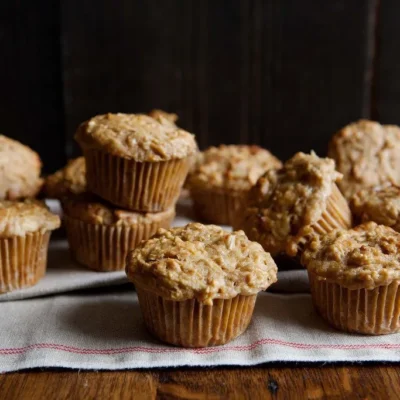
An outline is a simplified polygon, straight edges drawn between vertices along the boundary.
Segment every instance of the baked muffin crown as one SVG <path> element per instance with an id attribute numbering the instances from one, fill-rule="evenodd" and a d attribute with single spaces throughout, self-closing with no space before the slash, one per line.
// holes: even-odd
<path id="1" fill-rule="evenodd" d="M 60 218 L 56 215 L 50 212 L 44 203 L 36 200 L 16 201 L 0 201 L 0 238 L 7 238 L 15 236 L 24 236 L 29 233 L 40 231 L 44 232 L 56 229 L 60 226 Z"/>
<path id="2" fill-rule="evenodd" d="M 260 178 L 250 193 L 247 208 L 245 212 L 245 224 L 253 226 L 261 240 L 270 251 L 274 254 L 282 252 L 294 242 L 299 241 L 299 234 L 309 226 L 317 222 L 327 207 L 327 201 L 333 190 L 333 184 L 341 179 L 341 174 L 336 171 L 334 161 L 328 158 L 321 158 L 313 154 L 297 153 L 284 164 L 283 168 L 270 170 Z"/>
<path id="3" fill-rule="evenodd" d="M 91 224 L 95 224 L 121 226 L 129 226 L 140 223 L 149 223 L 163 220 L 168 216 L 175 217 L 175 209 L 173 208 L 160 212 L 152 213 L 143 213 L 120 209 L 112 205 L 89 193 L 81 193 L 83 194 L 65 197 L 62 202 L 64 213 L 71 218 L 84 221 Z"/>
<path id="4" fill-rule="evenodd" d="M 363 188 L 391 183 L 391 184 L 400 185 L 400 127 L 393 125 L 382 125 L 377 122 L 366 120 L 360 120 L 344 127 L 331 138 L 327 155 L 335 160 L 337 170 L 343 174 L 343 180 L 338 184 L 345 197 L 349 198 Z"/>
<path id="5" fill-rule="evenodd" d="M 166 124 L 175 127 L 177 127 L 176 123 L 178 119 L 178 115 L 174 113 L 169 113 L 159 109 L 153 109 L 147 114 L 151 117 L 163 124 Z"/>
<path id="6" fill-rule="evenodd" d="M 30 148 L 17 141 L 0 134 L 0 199 L 13 200 L 28 197 L 34 197 L 39 192 L 43 182 L 40 176 L 42 164 L 39 155 Z"/>
<path id="7" fill-rule="evenodd" d="M 217 147 L 210 147 L 203 152 L 199 153 L 196 161 L 188 177 L 186 185 L 189 187 L 201 187 L 245 191 L 250 189 L 257 181 L 260 176 L 268 170 L 272 168 L 278 168 L 282 166 L 281 162 L 267 150 L 255 145 L 221 145 Z"/>
<path id="8" fill-rule="evenodd" d="M 199 223 L 191 223 L 183 227 L 167 230 L 161 229 L 152 238 L 138 246 L 127 258 L 127 275 L 133 282 L 141 288 L 155 293 L 169 300 L 180 301 L 194 298 L 205 304 L 212 304 L 213 299 L 226 299 L 233 298 L 239 295 L 253 295 L 268 287 L 277 280 L 277 268 L 269 253 L 266 253 L 258 243 L 249 241 L 243 231 L 230 233 L 215 225 L 203 225 Z"/>
<path id="9" fill-rule="evenodd" d="M 337 230 L 320 237 L 315 237 L 308 245 L 301 259 L 303 265 L 320 279 L 336 283 L 351 289 L 371 289 L 378 286 L 390 284 L 393 280 L 400 279 L 400 234 L 389 227 L 377 224 L 373 222 L 368 222 L 350 230 Z"/>
<path id="10" fill-rule="evenodd" d="M 87 183 L 86 180 L 86 166 L 84 157 L 79 157 L 68 161 L 67 165 L 53 174 L 48 176 L 45 180 L 44 192 L 48 198 L 61 198 L 66 195 L 71 194 L 77 194 L 85 192 Z"/>
<path id="11" fill-rule="evenodd" d="M 197 151 L 197 145 L 194 136 L 170 123 L 163 123 L 147 115 L 141 114 L 110 114 L 98 115 L 80 125 L 75 136 L 75 138 L 83 149 L 92 148 L 96 148 L 117 156 L 128 159 L 132 159 L 139 162 L 146 162 L 165 161 L 175 159 L 181 159 L 191 155 Z"/>
<path id="12" fill-rule="evenodd" d="M 364 189 L 356 193 L 352 198 L 350 204 L 352 211 L 357 219 L 361 222 L 366 222 L 371 221 L 391 227 L 397 231 L 400 231 L 400 187 L 392 185 L 386 185 L 382 186 L 374 187 Z"/>

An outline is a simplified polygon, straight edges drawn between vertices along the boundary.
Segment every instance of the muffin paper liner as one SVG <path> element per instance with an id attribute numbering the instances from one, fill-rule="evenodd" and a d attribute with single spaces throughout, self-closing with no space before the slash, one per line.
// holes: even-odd
<path id="1" fill-rule="evenodd" d="M 28 287 L 35 285 L 44 275 L 46 270 L 48 245 L 51 232 L 36 232 L 29 233 L 22 237 L 16 236 L 12 238 L 4 238 L 0 239 L 0 293 L 3 293 Z"/>
<path id="2" fill-rule="evenodd" d="M 108 154 L 104 152 L 88 148 L 84 152 L 87 169 L 87 183 L 89 190 L 106 200 L 120 207 L 136 211 L 158 212 L 166 210 L 174 205 L 178 198 L 189 168 L 189 158 L 157 162 L 138 162 Z"/>
<path id="3" fill-rule="evenodd" d="M 394 281 L 388 285 L 380 286 L 370 290 L 364 289 L 355 289 L 351 290 L 336 283 L 331 283 L 324 280 L 319 280 L 315 274 L 309 272 L 309 278 L 312 297 L 314 305 L 320 315 L 331 325 L 339 330 L 370 335 L 378 335 L 394 333 L 400 330 L 400 300 L 399 281 Z"/>
<path id="4" fill-rule="evenodd" d="M 334 184 L 331 194 L 327 200 L 327 205 L 318 222 L 311 226 L 311 233 L 303 236 L 298 240 L 297 244 L 298 256 L 300 257 L 310 237 L 314 234 L 322 235 L 330 232 L 335 229 L 350 229 L 352 225 L 352 217 L 350 209 L 346 200 L 339 190 L 336 184 Z M 287 252 L 291 255 L 293 255 L 290 251 Z"/>
<path id="5" fill-rule="evenodd" d="M 231 299 L 215 299 L 212 306 L 202 304 L 194 299 L 179 302 L 164 299 L 148 291 L 137 287 L 138 298 L 145 324 L 150 333 L 162 341 L 171 344 L 184 347 L 202 347 L 222 345 L 234 339 L 245 331 L 251 320 L 257 295 L 247 296 L 239 295 Z"/>
<path id="6" fill-rule="evenodd" d="M 174 213 L 163 220 L 149 223 L 141 223 L 130 226 L 116 226 L 110 225 L 92 224 L 76 219 L 64 215 L 64 225 L 66 229 L 70 250 L 73 258 L 80 263 L 92 269 L 99 271 L 112 271 L 123 270 L 125 267 L 125 260 L 128 252 L 136 247 L 141 241 L 149 238 L 156 233 L 159 228 L 168 228 L 174 217 Z"/>
<path id="7" fill-rule="evenodd" d="M 243 208 L 246 202 L 247 192 L 241 193 L 236 193 L 232 194 L 228 192 L 220 192 L 209 190 L 191 189 L 191 196 L 193 201 L 193 205 L 195 213 L 200 219 L 206 222 L 223 225 L 237 225 L 237 222 L 243 212 Z"/>

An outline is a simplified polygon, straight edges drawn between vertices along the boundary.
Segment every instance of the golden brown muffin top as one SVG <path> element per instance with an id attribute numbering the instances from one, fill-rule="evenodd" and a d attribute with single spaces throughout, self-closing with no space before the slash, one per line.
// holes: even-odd
<path id="1" fill-rule="evenodd" d="M 36 196 L 40 190 L 43 182 L 40 178 L 42 164 L 38 154 L 30 148 L 17 141 L 0 134 L 0 199 L 11 200 Z"/>
<path id="2" fill-rule="evenodd" d="M 391 185 L 385 185 L 387 186 L 374 187 L 361 190 L 353 196 L 350 204 L 352 211 L 356 217 L 361 222 L 373 221 L 380 224 L 392 227 L 395 231 L 400 231 L 400 187 Z"/>
<path id="3" fill-rule="evenodd" d="M 123 226 L 129 226 L 140 223 L 146 224 L 158 221 L 162 221 L 169 217 L 172 221 L 175 215 L 175 210 L 173 207 L 162 212 L 152 213 L 143 213 L 124 210 L 116 208 L 111 204 L 105 202 L 91 194 L 87 193 L 83 193 L 75 196 L 69 196 L 62 201 L 63 209 L 64 214 L 71 218 L 83 221 L 92 224 Z"/>
<path id="4" fill-rule="evenodd" d="M 337 283 L 347 288 L 354 289 L 366 288 L 372 289 L 378 286 L 390 284 L 394 280 L 400 279 L 400 235 L 391 228 L 372 222 L 368 222 L 350 230 L 334 231 L 320 237 L 314 237 L 303 254 L 301 260 L 302 264 L 312 273 L 316 274 L 319 279 Z"/>
<path id="5" fill-rule="evenodd" d="M 249 197 L 248 206 L 244 213 L 243 226 L 249 237 L 262 243 L 265 249 L 275 255 L 284 251 L 293 256 L 297 254 L 297 243 L 302 238 L 304 233 L 309 231 L 309 227 L 317 222 L 327 207 L 327 200 L 333 191 L 333 184 L 339 180 L 341 176 L 335 169 L 335 162 L 328 158 L 320 158 L 313 153 L 309 154 L 297 153 L 285 163 L 282 169 L 269 170 L 266 174 L 261 177 L 251 191 Z"/>
<path id="6" fill-rule="evenodd" d="M 177 114 L 165 112 L 165 111 L 158 109 L 154 109 L 148 113 L 149 116 L 155 119 L 159 122 L 163 124 L 171 125 L 169 126 L 177 127 L 176 122 L 178 118 Z"/>
<path id="7" fill-rule="evenodd" d="M 155 119 L 147 115 L 139 114 L 113 114 L 109 113 L 104 115 L 98 115 L 80 125 L 75 136 L 76 139 L 82 148 L 97 148 L 114 155 L 128 159 L 133 159 L 139 162 L 144 162 L 165 161 L 173 159 L 181 159 L 191 155 L 197 151 L 197 144 L 193 135 L 169 123 L 162 123 Z"/>
<path id="8" fill-rule="evenodd" d="M 203 152 L 199 153 L 196 162 L 189 175 L 187 181 L 186 186 L 190 188 L 198 187 L 224 189 L 239 191 L 247 191 L 257 182 L 258 178 L 268 170 L 272 168 L 279 168 L 283 165 L 279 160 L 268 151 L 258 146 L 238 145 L 221 145 L 217 147 L 211 147 Z"/>
<path id="9" fill-rule="evenodd" d="M 329 145 L 328 156 L 335 160 L 337 170 L 343 174 L 343 178 L 339 185 L 342 192 L 349 200 L 353 194 L 364 188 L 388 183 L 400 185 L 400 127 L 393 125 L 382 125 L 376 122 L 365 120 L 361 120 L 346 126 L 333 136 Z"/>
<path id="10" fill-rule="evenodd" d="M 194 298 L 205 304 L 211 305 L 214 299 L 226 299 L 233 298 L 239 295 L 253 295 L 268 287 L 277 280 L 277 267 L 269 253 L 266 253 L 258 243 L 249 241 L 243 231 L 228 232 L 215 225 L 203 225 L 199 223 L 190 223 L 184 227 L 174 228 L 169 230 L 161 229 L 150 239 L 141 243 L 135 250 L 128 255 L 126 271 L 129 279 L 141 288 L 155 293 L 169 300 L 180 301 Z"/>
<path id="11" fill-rule="evenodd" d="M 48 176 L 45 180 L 44 191 L 47 197 L 52 198 L 57 198 L 59 199 L 70 194 L 78 194 L 86 191 L 86 165 L 84 157 L 79 157 L 68 161 L 67 165 L 53 174 Z"/>
<path id="12" fill-rule="evenodd" d="M 43 232 L 57 229 L 60 225 L 60 218 L 56 215 L 50 212 L 44 203 L 35 200 L 15 201 L 9 201 L 5 200 L 0 202 L 0 238 L 7 238 L 15 236 L 24 236 L 28 233 L 36 232 L 40 231 Z"/>

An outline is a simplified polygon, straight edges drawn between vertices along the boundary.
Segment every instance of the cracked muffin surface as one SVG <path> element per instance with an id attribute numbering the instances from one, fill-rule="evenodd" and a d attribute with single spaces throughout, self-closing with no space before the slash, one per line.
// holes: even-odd
<path id="1" fill-rule="evenodd" d="M 372 222 L 368 222 L 350 230 L 334 231 L 321 237 L 315 237 L 309 244 L 302 256 L 301 263 L 321 280 L 337 283 L 347 288 L 354 289 L 372 289 L 378 286 L 387 285 L 393 281 L 400 279 L 400 234 L 389 227 Z"/>
<path id="2" fill-rule="evenodd" d="M 255 145 L 221 145 L 217 147 L 211 147 L 203 152 L 199 153 L 195 163 L 191 170 L 186 183 L 186 187 L 191 188 L 216 189 L 238 191 L 245 191 L 250 189 L 257 181 L 260 176 L 268 170 L 272 168 L 279 168 L 283 165 L 278 159 L 267 150 Z"/>
<path id="3" fill-rule="evenodd" d="M 265 249 L 275 255 L 286 251 L 292 255 L 297 254 L 296 246 L 303 236 L 309 234 L 312 225 L 318 221 L 327 208 L 328 200 L 334 190 L 334 184 L 341 179 L 341 174 L 336 171 L 334 160 L 327 158 L 321 158 L 314 154 L 297 153 L 284 164 L 283 168 L 270 170 L 260 178 L 249 194 L 249 200 L 240 226 L 248 235 L 250 239 L 259 241 Z M 344 201 L 343 212 L 346 220 L 350 219 L 348 207 Z M 342 221 L 345 226 L 347 221 Z"/>
<path id="4" fill-rule="evenodd" d="M 86 166 L 84 157 L 82 156 L 68 161 L 67 165 L 61 169 L 50 175 L 45 180 L 44 188 L 43 190 L 47 197 L 59 199 L 66 195 L 73 194 L 79 194 L 85 192 L 87 183 L 86 180 Z"/>
<path id="5" fill-rule="evenodd" d="M 144 242 L 128 255 L 126 271 L 129 278 L 142 289 L 152 292 L 169 300 L 182 301 L 194 298 L 203 303 L 211 305 L 214 299 L 226 299 L 233 298 L 240 294 L 250 296 L 264 290 L 277 280 L 277 268 L 269 253 L 265 252 L 259 243 L 249 241 L 243 231 L 228 232 L 215 225 L 203 225 L 199 223 L 190 223 L 184 227 L 174 228 L 167 230 L 161 229 L 150 239 Z"/>
<path id="6" fill-rule="evenodd" d="M 371 221 L 391 227 L 396 231 L 400 231 L 400 187 L 392 185 L 386 185 L 384 186 L 374 187 L 361 190 L 352 197 L 350 204 L 353 213 L 359 222 L 366 222 Z"/>
<path id="7" fill-rule="evenodd" d="M 157 116 L 156 119 L 144 114 L 127 114 L 119 113 L 115 114 L 109 113 L 108 114 L 100 115 L 94 117 L 80 125 L 75 136 L 75 138 L 83 149 L 94 148 L 103 150 L 106 152 L 123 158 L 130 159 L 140 162 L 152 162 L 186 158 L 197 152 L 197 144 L 193 135 L 179 128 L 173 123 L 166 118 Z"/>
<path id="8" fill-rule="evenodd" d="M 346 198 L 350 199 L 352 195 L 364 188 L 388 184 L 400 185 L 400 127 L 393 125 L 382 125 L 377 122 L 366 120 L 360 120 L 344 127 L 331 138 L 327 155 L 335 160 L 337 170 L 343 174 L 343 179 L 339 183 L 339 187 Z"/>

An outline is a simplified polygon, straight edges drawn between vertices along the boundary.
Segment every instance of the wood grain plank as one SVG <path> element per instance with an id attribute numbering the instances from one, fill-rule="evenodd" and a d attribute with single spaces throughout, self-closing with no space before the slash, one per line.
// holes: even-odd
<path id="1" fill-rule="evenodd" d="M 66 113 L 66 125 L 69 138 L 71 138 L 78 124 L 96 114 L 110 112 L 146 112 L 153 108 L 160 108 L 182 114 L 183 107 L 182 96 L 183 65 L 188 62 L 188 43 L 183 12 L 188 8 L 183 0 L 165 2 L 158 0 L 147 2 L 120 1 L 117 6 L 115 2 L 105 0 L 97 1 L 94 8 L 92 2 L 72 1 L 62 2 L 62 31 L 63 53 L 64 90 Z M 69 154 L 73 153 L 73 147 L 69 147 Z"/>
<path id="2" fill-rule="evenodd" d="M 44 398 L 51 400 L 100 398 L 105 399 L 228 399 L 315 399 L 338 398 L 367 399 L 399 399 L 398 385 L 400 380 L 400 368 L 396 366 L 377 365 L 373 366 L 315 366 L 293 367 L 273 365 L 253 368 L 167 369 L 147 371 L 92 372 L 84 371 L 42 371 L 13 373 L 0 375 L 0 392 L 3 398 L 12 399 L 23 399 Z"/>
<path id="3" fill-rule="evenodd" d="M 312 149 L 324 155 L 330 135 L 346 123 L 361 117 L 368 117 L 369 109 L 363 100 L 369 96 L 371 83 L 365 77 L 366 72 L 370 67 L 369 48 L 372 37 L 368 28 L 370 11 L 373 1 L 349 1 L 322 2 L 285 0 L 279 1 L 263 2 L 264 32 L 262 71 L 262 112 L 260 116 L 261 121 L 261 143 L 271 148 L 284 159 L 299 150 L 308 151 Z"/>
<path id="4" fill-rule="evenodd" d="M 90 3 L 73 0 L 62 4 L 63 28 L 63 63 L 67 129 L 70 139 L 79 122 L 95 114 L 111 111 L 136 112 L 158 107 L 177 112 L 181 117 L 181 125 L 197 134 L 202 149 L 210 144 L 244 142 L 259 143 L 271 148 L 282 158 L 288 158 L 294 151 L 314 149 L 324 155 L 329 137 L 336 129 L 354 119 L 369 116 L 371 81 L 367 79 L 371 66 L 371 42 L 374 38 L 369 26 L 374 24 L 374 6 L 377 0 L 349 2 L 345 0 L 317 4 L 309 0 L 300 3 L 292 0 L 249 0 L 203 2 L 174 0 L 170 2 L 138 2 L 122 1 L 117 8 L 112 1 L 101 0 L 93 10 Z"/>
<path id="5" fill-rule="evenodd" d="M 396 124 L 400 125 L 400 70 L 398 66 L 400 61 L 400 55 L 399 51 L 400 45 L 400 26 L 398 22 L 398 16 L 400 12 L 400 3 L 395 0 L 381 0 L 378 14 L 379 18 L 377 26 L 376 35 L 377 46 L 376 53 L 376 82 L 374 90 L 373 118 L 384 123 Z"/>
<path id="6" fill-rule="evenodd" d="M 5 0 L 0 3 L 0 46 L 1 50 L 0 69 L 1 85 L 0 108 L 0 132 L 25 143 L 38 151 L 44 162 L 44 171 L 49 172 L 65 163 L 64 144 L 62 85 L 60 69 L 59 16 L 59 1 L 46 0 L 39 2 L 26 2 Z"/>

